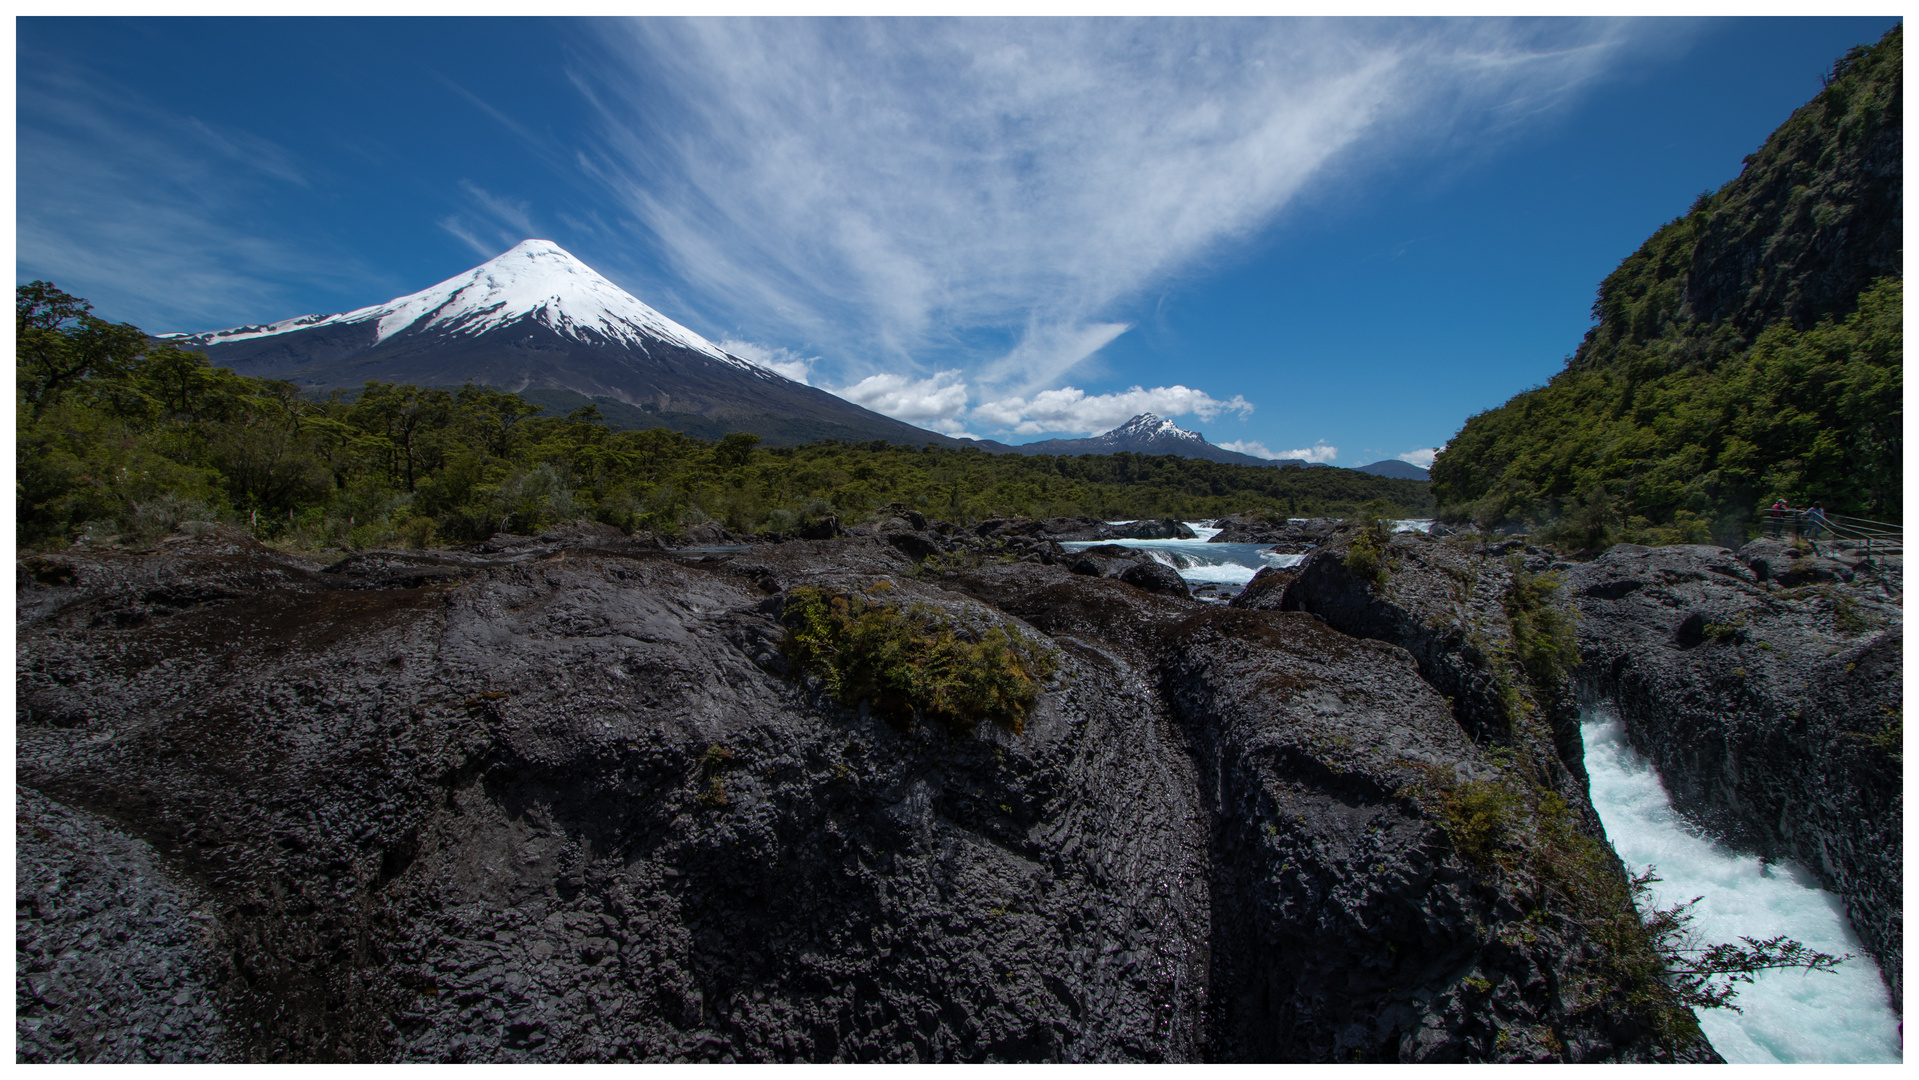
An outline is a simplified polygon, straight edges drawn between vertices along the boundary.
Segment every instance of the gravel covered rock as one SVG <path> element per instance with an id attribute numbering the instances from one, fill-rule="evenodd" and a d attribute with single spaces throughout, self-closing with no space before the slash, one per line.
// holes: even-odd
<path id="1" fill-rule="evenodd" d="M 213 992 L 221 962 L 217 947 L 218 927 L 209 898 L 196 886 L 176 879 L 148 845 L 91 816 L 22 787 L 16 793 L 16 1059 L 21 1062 L 213 1062 L 232 1056 Z"/>

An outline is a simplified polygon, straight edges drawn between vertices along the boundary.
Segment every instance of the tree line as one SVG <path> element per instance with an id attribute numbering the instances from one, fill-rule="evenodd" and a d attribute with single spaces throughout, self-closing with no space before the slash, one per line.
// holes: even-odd
<path id="1" fill-rule="evenodd" d="M 955 522 L 1001 516 L 1214 517 L 1251 510 L 1295 516 L 1349 514 L 1376 502 L 1405 517 L 1432 512 L 1426 484 L 1337 469 L 1238 466 L 1166 455 L 1029 456 L 872 442 L 766 447 L 748 432 L 705 441 L 664 427 L 616 430 L 591 406 L 551 416 L 526 399 L 485 386 L 424 387 L 377 382 L 315 398 L 290 382 L 237 375 L 196 353 L 94 315 L 89 304 L 42 281 L 17 288 L 17 532 L 22 546 L 58 545 L 83 537 L 153 540 L 183 520 L 216 520 L 244 526 L 261 538 L 312 548 L 472 542 L 502 532 L 528 534 L 580 517 L 666 536 L 711 519 L 740 534 L 791 533 L 828 514 L 852 523 L 895 501 Z"/>

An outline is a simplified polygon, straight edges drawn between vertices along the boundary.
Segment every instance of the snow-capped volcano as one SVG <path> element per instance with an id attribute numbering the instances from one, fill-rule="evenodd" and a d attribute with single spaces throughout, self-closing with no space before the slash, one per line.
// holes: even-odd
<path id="1" fill-rule="evenodd" d="M 1205 459 L 1230 464 L 1269 466 L 1310 463 L 1289 459 L 1269 461 L 1217 447 L 1207 441 L 1202 434 L 1181 428 L 1171 421 L 1150 413 L 1138 415 L 1116 428 L 1096 436 L 1080 439 L 1055 439 L 1023 444 L 1013 448 L 1021 453 L 1066 455 L 1105 454 L 1125 452 L 1152 455 L 1173 455 Z"/>
<path id="2" fill-rule="evenodd" d="M 583 342 L 621 342 L 644 349 L 650 341 L 663 341 L 759 372 L 765 370 L 731 355 L 637 299 L 551 241 L 529 238 L 484 264 L 421 291 L 380 304 L 336 315 L 310 315 L 261 326 L 246 326 L 182 337 L 181 343 L 193 347 L 228 344 L 318 327 L 374 322 L 376 345 L 402 332 L 436 330 L 451 334 L 478 335 L 524 319 L 533 319 L 559 333 Z"/>
<path id="3" fill-rule="evenodd" d="M 958 445 L 956 441 L 876 413 L 734 356 L 625 291 L 551 241 L 530 239 L 479 266 L 418 292 L 345 313 L 308 316 L 171 338 L 185 347 L 204 350 L 213 363 L 246 375 L 285 379 L 314 390 L 355 389 L 370 380 L 454 388 L 468 381 L 522 394 L 551 407 L 568 409 L 592 400 L 624 426 L 663 424 L 710 438 L 733 430 L 750 431 L 775 444 L 833 438 Z"/>
<path id="4" fill-rule="evenodd" d="M 1173 421 L 1161 418 L 1151 412 L 1135 416 L 1123 425 L 1094 438 L 1119 443 L 1134 443 L 1142 441 L 1182 440 L 1205 445 L 1206 441 L 1201 434 L 1180 428 Z"/>

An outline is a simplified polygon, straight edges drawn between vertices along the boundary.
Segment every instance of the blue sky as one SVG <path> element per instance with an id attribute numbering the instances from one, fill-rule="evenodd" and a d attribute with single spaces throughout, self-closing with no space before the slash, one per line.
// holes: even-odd
<path id="1" fill-rule="evenodd" d="M 158 332 L 202 330 L 365 306 L 449 278 L 529 236 L 553 240 L 665 314 L 731 349 L 914 424 L 1008 441 L 1092 434 L 1150 409 L 1236 448 L 1358 465 L 1440 446 L 1468 417 L 1552 376 L 1585 333 L 1596 284 L 1654 229 L 1730 178 L 1848 47 L 1877 39 L 1896 19 L 905 21 L 93 19 L 18 19 L 17 280 L 46 279 L 95 303 L 98 314 Z"/>

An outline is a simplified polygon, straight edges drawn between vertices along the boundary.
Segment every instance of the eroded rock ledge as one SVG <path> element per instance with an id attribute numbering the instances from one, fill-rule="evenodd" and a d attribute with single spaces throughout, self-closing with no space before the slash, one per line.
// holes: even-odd
<path id="1" fill-rule="evenodd" d="M 904 518 L 879 534 L 755 546 L 730 557 L 677 557 L 657 545 L 582 534 L 476 552 L 368 553 L 329 567 L 218 537 L 148 555 L 66 553 L 20 564 L 17 778 L 32 798 L 103 823 L 210 914 L 200 986 L 218 1015 L 191 1017 L 207 1056 L 258 1061 L 942 1060 L 1215 1061 L 1716 1060 L 1694 1024 L 1639 970 L 1617 866 L 1589 858 L 1596 842 L 1546 719 L 1488 732 L 1434 679 L 1448 645 L 1409 650 L 1295 611 L 1231 609 L 1056 564 L 1056 546 L 1015 523 L 977 531 Z M 894 726 L 795 677 L 779 647 L 783 597 L 800 586 L 885 597 L 976 626 L 1013 624 L 1060 658 L 1023 732 Z"/>

